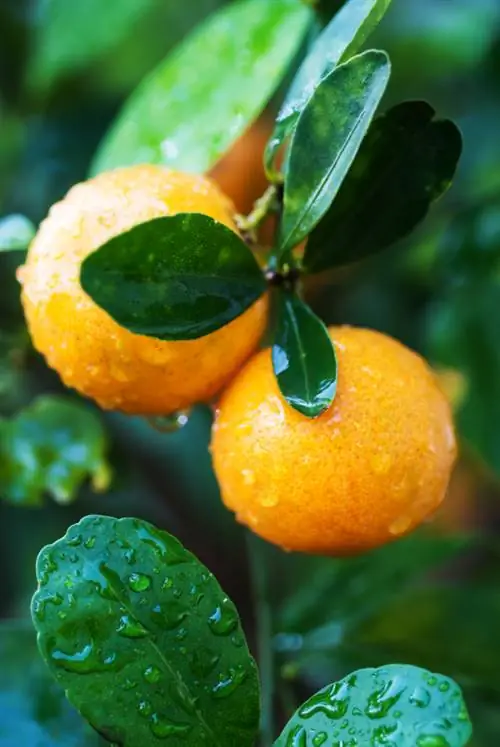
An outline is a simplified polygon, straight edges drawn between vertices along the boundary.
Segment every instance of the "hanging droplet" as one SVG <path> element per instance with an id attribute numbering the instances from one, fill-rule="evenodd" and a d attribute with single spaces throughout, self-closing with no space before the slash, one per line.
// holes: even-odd
<path id="1" fill-rule="evenodd" d="M 165 434 L 177 432 L 186 426 L 189 421 L 190 411 L 182 410 L 168 416 L 155 416 L 147 418 L 149 425 L 157 431 Z"/>

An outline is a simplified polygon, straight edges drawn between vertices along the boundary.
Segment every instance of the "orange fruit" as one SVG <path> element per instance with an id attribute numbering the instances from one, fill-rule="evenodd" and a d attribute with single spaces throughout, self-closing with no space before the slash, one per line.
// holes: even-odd
<path id="1" fill-rule="evenodd" d="M 30 247 L 26 262 L 19 272 L 25 314 L 34 344 L 67 385 L 96 400 L 101 407 L 135 414 L 166 415 L 201 401 L 208 401 L 226 384 L 256 347 L 267 323 L 267 297 L 261 298 L 242 315 L 226 326 L 204 337 L 189 341 L 164 341 L 132 333 L 119 325 L 82 290 L 79 279 L 80 266 L 85 257 L 112 237 L 140 223 L 159 217 L 184 212 L 205 213 L 237 232 L 233 221 L 234 207 L 214 183 L 206 177 L 180 173 L 162 167 L 142 165 L 108 172 L 72 188 L 66 197 L 52 208 Z"/>
<path id="2" fill-rule="evenodd" d="M 445 494 L 457 450 L 449 405 L 431 370 L 422 358 L 392 338 L 373 331 L 348 327 L 331 327 L 330 332 L 339 359 L 337 398 L 326 412 L 313 420 L 304 416 L 286 404 L 273 373 L 270 350 L 262 351 L 251 358 L 222 395 L 213 428 L 212 451 L 214 466 L 225 505 L 236 513 L 238 520 L 269 541 L 290 550 L 329 555 L 353 554 L 375 548 L 409 532 L 437 509 Z"/>
<path id="3" fill-rule="evenodd" d="M 248 214 L 251 210 L 255 201 L 264 193 L 268 185 L 263 163 L 263 157 L 266 144 L 272 133 L 273 127 L 273 120 L 263 116 L 251 125 L 212 169 L 208 175 L 217 183 L 224 193 L 232 199 L 238 212 L 242 214 Z"/>

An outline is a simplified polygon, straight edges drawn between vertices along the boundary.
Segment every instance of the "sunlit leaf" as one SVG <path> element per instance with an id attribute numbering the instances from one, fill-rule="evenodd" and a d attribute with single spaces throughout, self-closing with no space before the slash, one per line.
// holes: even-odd
<path id="1" fill-rule="evenodd" d="M 134 332 L 163 339 L 194 339 L 210 333 L 228 323 L 241 314 L 266 291 L 266 283 L 262 272 L 249 248 L 233 231 L 205 215 L 190 213 L 159 218 L 136 226 L 127 232 L 112 238 L 84 261 L 81 273 L 81 282 L 86 292 L 120 324 Z"/>
<path id="2" fill-rule="evenodd" d="M 211 573 L 172 536 L 140 520 L 90 516 L 69 529 L 65 537 L 41 551 L 37 564 L 38 590 L 33 598 L 32 609 L 40 650 L 50 669 L 76 707 L 101 735 L 125 747 L 156 747 L 167 742 L 174 747 L 190 744 L 202 747 L 251 747 L 254 743 L 259 721 L 259 689 L 256 665 L 248 651 L 236 610 Z"/>
<path id="3" fill-rule="evenodd" d="M 282 252 L 290 250 L 299 244 L 317 224 L 328 210 L 352 163 L 374 115 L 389 79 L 390 65 L 387 55 L 383 52 L 372 50 L 353 58 L 348 62 L 338 67 L 319 84 L 299 118 L 292 141 L 285 176 L 284 208 L 280 230 L 279 244 Z"/>
<path id="4" fill-rule="evenodd" d="M 335 68 L 337 64 L 347 60 L 359 49 L 382 18 L 390 5 L 391 0 L 348 0 L 316 40 L 293 81 L 277 117 L 275 129 L 266 150 L 266 167 L 271 178 L 275 170 L 274 162 L 276 155 L 286 138 L 292 134 L 300 115 L 321 79 Z"/>
<path id="5" fill-rule="evenodd" d="M 107 448 L 106 437 L 99 419 L 85 406 L 57 396 L 43 396 L 13 418 L 0 420 L 0 498 L 19 505 L 40 506 L 46 493 L 59 503 L 69 503 L 75 499 L 80 488 L 86 479 L 90 478 L 96 490 L 106 489 L 110 480 L 110 469 L 105 456 Z"/>
<path id="6" fill-rule="evenodd" d="M 285 73 L 303 38 L 310 16 L 306 7 L 296 0 L 238 0 L 214 14 L 183 42 L 138 88 L 127 102 L 100 148 L 92 169 L 94 173 L 118 166 L 144 162 L 165 164 L 184 171 L 200 173 L 209 170 L 263 109 Z"/>

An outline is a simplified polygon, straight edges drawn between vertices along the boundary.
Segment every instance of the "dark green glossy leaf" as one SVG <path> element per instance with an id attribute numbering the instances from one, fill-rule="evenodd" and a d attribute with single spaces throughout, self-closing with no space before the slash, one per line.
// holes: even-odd
<path id="1" fill-rule="evenodd" d="M 134 332 L 166 340 L 193 339 L 206 335 L 232 321 L 258 299 L 267 288 L 264 276 L 249 248 L 233 231 L 205 215 L 191 213 L 159 218 L 136 226 L 129 231 L 113 238 L 88 257 L 82 265 L 81 282 L 85 291 L 121 325 Z"/>
<path id="2" fill-rule="evenodd" d="M 29 506 L 42 506 L 44 493 L 49 494 L 55 501 L 64 504 L 74 501 L 84 481 L 90 477 L 95 490 L 104 490 L 110 483 L 110 468 L 106 460 L 107 441 L 100 419 L 84 405 L 56 396 L 43 396 L 10 420 L 0 420 L 0 497 L 14 504 Z"/>
<path id="3" fill-rule="evenodd" d="M 272 352 L 273 368 L 281 391 L 287 402 L 298 411 L 309 417 L 316 417 L 328 408 L 334 400 L 336 390 L 337 370 L 335 350 L 325 325 L 297 295 L 283 291 L 278 299 L 279 307 L 276 332 Z"/>
<path id="4" fill-rule="evenodd" d="M 332 266 L 355 261 L 385 248 L 411 231 L 426 215 L 431 205 L 450 186 L 462 149 L 461 134 L 450 120 L 434 120 L 434 109 L 424 102 L 406 102 L 395 107 L 374 122 L 362 145 L 351 169 L 329 211 L 310 235 L 303 264 L 308 272 L 317 272 Z"/>
<path id="5" fill-rule="evenodd" d="M 183 171 L 202 172 L 209 170 L 261 111 L 280 82 L 304 35 L 311 13 L 297 0 L 241 0 L 227 6 L 212 16 L 181 44 L 138 88 L 126 104 L 101 147 L 92 169 L 95 173 L 119 166 L 145 162 L 166 164 Z"/>
<path id="6" fill-rule="evenodd" d="M 290 147 L 285 177 L 284 204 L 279 243 L 282 253 L 291 250 L 307 236 L 328 210 L 355 157 L 386 87 L 390 74 L 390 62 L 385 52 L 371 50 L 334 69 L 318 86 L 299 118 Z"/>
<path id="7" fill-rule="evenodd" d="M 309 744 L 322 745 L 333 739 L 357 747 L 364 747 L 369 744 L 392 745 L 399 747 L 465 747 L 471 737 L 472 729 L 460 688 L 450 679 L 413 666 L 393 664 L 377 669 L 362 669 L 323 689 L 306 701 L 291 719 L 276 742 L 274 747 L 292 747 Z"/>
<path id="8" fill-rule="evenodd" d="M 328 74 L 340 63 L 347 60 L 359 49 L 382 18 L 390 5 L 391 0 L 348 0 L 317 39 L 294 79 L 276 120 L 275 130 L 266 150 L 266 167 L 270 176 L 274 174 L 274 160 L 279 149 L 286 138 L 292 134 L 300 115 L 321 79 Z"/>
<path id="9" fill-rule="evenodd" d="M 41 551 L 37 563 L 38 590 L 33 599 L 32 610 L 40 651 L 58 682 L 63 686 L 73 704 L 100 734 L 124 747 L 158 747 L 167 741 L 171 747 L 228 747 L 253 745 L 259 725 L 259 689 L 256 665 L 248 651 L 236 609 L 210 572 L 172 536 L 140 520 L 90 516 L 69 529 L 65 537 Z"/>
<path id="10" fill-rule="evenodd" d="M 42 662 L 37 649 L 35 633 L 30 625 L 29 629 L 24 622 L 9 621 L 0 625 L 0 743 L 1 747 L 104 747 L 105 743 L 81 718 L 68 702 L 61 687 L 55 682 Z"/>
<path id="11" fill-rule="evenodd" d="M 26 250 L 35 234 L 36 230 L 34 226 L 29 219 L 22 215 L 14 214 L 6 217 L 0 220 L 0 252 L 4 252 L 20 250 Z"/>
<path id="12" fill-rule="evenodd" d="M 500 434 L 498 426 L 500 419 L 500 326 L 498 322 L 498 312 L 500 308 L 500 283 L 497 278 L 489 281 L 481 280 L 462 283 L 461 287 L 451 291 L 433 306 L 427 329 L 428 337 L 427 341 L 429 356 L 436 365 L 454 370 L 463 377 L 463 398 L 458 407 L 456 418 L 459 434 L 467 446 L 496 476 L 500 476 Z"/>

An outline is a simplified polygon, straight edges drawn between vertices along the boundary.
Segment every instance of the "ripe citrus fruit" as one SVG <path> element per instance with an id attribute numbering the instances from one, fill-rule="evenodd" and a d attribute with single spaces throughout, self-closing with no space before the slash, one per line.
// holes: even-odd
<path id="1" fill-rule="evenodd" d="M 262 116 L 238 139 L 230 149 L 210 171 L 209 176 L 215 181 L 225 194 L 231 198 L 240 214 L 246 214 L 250 212 L 254 203 L 264 192 L 268 184 L 264 171 L 263 158 L 266 144 L 272 133 L 273 127 L 273 121 L 270 117 Z"/>
<path id="2" fill-rule="evenodd" d="M 281 396 L 272 368 L 270 350 L 264 350 L 252 357 L 222 395 L 213 428 L 212 449 L 214 465 L 225 504 L 236 513 L 238 520 L 266 539 L 289 550 L 329 555 L 353 554 L 376 547 L 411 531 L 435 510 L 444 497 L 457 450 L 449 405 L 430 368 L 419 356 L 388 336 L 372 331 L 347 327 L 329 329 L 337 351 L 339 369 L 337 395 L 331 407 L 317 419 L 309 419 L 290 407 Z"/>
<path id="3" fill-rule="evenodd" d="M 94 399 L 104 408 L 145 415 L 166 415 L 197 402 L 210 400 L 231 378 L 258 344 L 267 321 L 267 298 L 260 299 L 242 315 L 226 326 L 204 337 L 190 341 L 163 341 L 132 333 L 120 326 L 81 289 L 79 278 L 80 265 L 85 257 L 112 237 L 153 218 L 184 212 L 203 212 L 237 232 L 233 221 L 234 207 L 213 182 L 205 177 L 185 174 L 154 166 L 134 166 L 102 174 L 71 189 L 67 196 L 52 208 L 30 248 L 26 263 L 19 273 L 24 309 L 34 344 L 67 385 Z"/>

